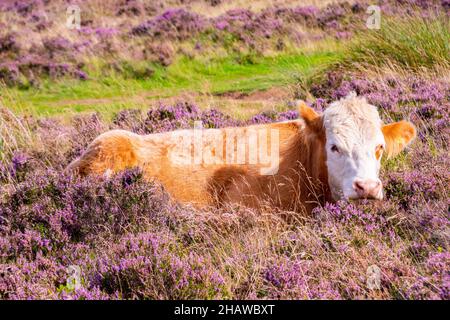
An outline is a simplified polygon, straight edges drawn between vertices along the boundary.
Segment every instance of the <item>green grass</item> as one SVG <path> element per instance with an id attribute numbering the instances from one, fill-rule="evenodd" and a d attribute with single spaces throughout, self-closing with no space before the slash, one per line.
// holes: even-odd
<path id="1" fill-rule="evenodd" d="M 381 30 L 366 30 L 358 35 L 354 41 L 351 41 L 346 49 L 345 58 L 343 61 L 345 67 L 350 67 L 360 65 L 371 68 L 374 66 L 379 67 L 397 67 L 412 72 L 420 72 L 427 69 L 427 70 L 439 68 L 447 69 L 450 65 L 450 21 L 447 16 L 441 14 L 429 19 L 425 19 L 416 14 L 402 19 L 396 18 L 387 18 L 382 20 L 381 26 Z"/>
<path id="2" fill-rule="evenodd" d="M 132 108 L 148 107 L 148 103 L 151 99 L 177 96 L 184 92 L 195 92 L 207 94 L 220 94 L 233 91 L 246 92 L 266 89 L 277 86 L 282 87 L 296 82 L 299 77 L 310 74 L 319 66 L 326 65 L 340 58 L 339 52 L 330 50 L 305 54 L 298 53 L 282 54 L 271 57 L 262 57 L 243 63 L 239 63 L 231 57 L 211 59 L 205 58 L 189 59 L 185 57 L 179 57 L 173 64 L 166 68 L 156 65 L 149 65 L 154 71 L 153 77 L 145 79 L 133 79 L 120 73 L 112 73 L 106 76 L 93 72 L 90 80 L 84 81 L 67 80 L 55 82 L 49 81 L 43 82 L 40 88 L 32 88 L 24 90 L 4 87 L 0 90 L 2 104 L 19 113 L 25 112 L 40 115 L 51 115 L 64 114 L 88 111 L 97 111 L 108 114 L 124 108 Z"/>

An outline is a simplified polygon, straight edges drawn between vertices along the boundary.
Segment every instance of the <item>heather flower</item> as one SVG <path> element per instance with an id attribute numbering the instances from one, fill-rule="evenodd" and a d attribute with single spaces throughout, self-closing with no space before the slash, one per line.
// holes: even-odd
<path id="1" fill-rule="evenodd" d="M 329 223 L 330 221 L 337 221 L 341 224 L 352 226 L 355 224 L 362 226 L 366 232 L 373 233 L 379 232 L 386 227 L 386 222 L 384 216 L 373 210 L 373 208 L 361 206 L 357 206 L 351 203 L 347 203 L 343 201 L 339 201 L 336 203 L 326 203 L 323 208 L 316 208 L 314 213 L 317 218 L 324 223 Z"/>
<path id="2" fill-rule="evenodd" d="M 293 120 L 298 118 L 298 112 L 295 110 L 288 110 L 290 111 L 280 112 L 280 113 L 273 111 L 269 111 L 263 112 L 252 117 L 249 121 L 250 124 L 258 124 L 275 122 L 282 121 Z"/>
<path id="3" fill-rule="evenodd" d="M 79 289 L 75 289 L 73 292 L 67 291 L 62 290 L 58 297 L 59 299 L 70 300 L 110 300 L 111 296 L 102 291 L 97 287 L 92 287 L 87 289 L 87 288 L 82 287 Z M 113 298 L 117 298 L 119 297 L 115 297 Z"/>
<path id="4" fill-rule="evenodd" d="M 279 34 L 285 29 L 282 21 L 272 12 L 268 10 L 264 11 L 259 14 L 256 14 L 249 10 L 243 9 L 232 9 L 213 20 L 215 28 L 219 31 L 225 31 L 233 35 L 235 38 L 251 47 L 255 47 L 253 40 L 255 37 L 270 38 L 275 34 Z"/>
<path id="5" fill-rule="evenodd" d="M 341 299 L 339 291 L 333 288 L 333 287 L 329 282 L 321 280 L 317 281 L 314 277 L 311 268 L 311 261 L 306 260 L 302 261 L 292 261 L 283 257 L 280 262 L 276 261 L 270 264 L 263 272 L 264 279 L 267 285 L 268 298 L 283 299 L 295 298 L 308 299 Z"/>
<path id="6" fill-rule="evenodd" d="M 16 35 L 10 33 L 4 36 L 0 37 L 0 54 L 6 52 L 10 51 L 15 52 L 17 53 L 20 49 L 20 44 L 17 42 Z"/>
<path id="7" fill-rule="evenodd" d="M 118 30 L 114 28 L 96 28 L 95 31 L 96 35 L 100 37 L 101 38 L 107 38 L 112 37 L 117 34 L 118 34 Z"/>
<path id="8" fill-rule="evenodd" d="M 411 200 L 414 196 L 419 195 L 429 200 L 437 198 L 438 182 L 431 172 L 418 171 L 412 170 L 414 171 L 389 173 L 385 189 L 387 197 L 391 197 L 397 199 L 402 206 L 407 207 L 411 204 Z"/>
<path id="9" fill-rule="evenodd" d="M 54 53 L 57 51 L 66 51 L 71 50 L 72 46 L 71 42 L 67 39 L 66 38 L 57 36 L 57 37 L 46 39 L 43 40 L 43 44 L 45 49 L 49 51 L 51 57 L 53 57 Z"/>
<path id="10" fill-rule="evenodd" d="M 126 129 L 139 133 L 144 133 L 139 130 L 142 125 L 142 115 L 141 110 L 137 109 L 126 109 L 118 112 L 114 117 L 112 121 L 113 127 L 117 128 Z"/>
<path id="11" fill-rule="evenodd" d="M 124 15 L 133 16 L 139 16 L 144 13 L 144 9 L 145 10 L 143 5 L 140 1 L 136 0 L 126 0 L 124 1 L 120 1 L 116 14 L 118 16 Z"/>
<path id="12" fill-rule="evenodd" d="M 17 63 L 13 62 L 7 62 L 3 63 L 0 63 L 0 79 L 4 81 L 7 85 L 14 85 L 19 83 L 20 81 L 20 73 L 19 68 Z"/>
<path id="13" fill-rule="evenodd" d="M 215 26 L 218 30 L 222 31 L 228 28 L 230 24 L 226 21 L 223 20 L 221 21 L 216 22 Z"/>
<path id="14" fill-rule="evenodd" d="M 303 7 L 294 7 L 293 11 L 295 18 L 299 18 L 303 19 L 307 22 L 313 22 L 316 18 L 320 11 L 319 9 L 313 6 L 307 6 Z"/>
<path id="15" fill-rule="evenodd" d="M 449 270 L 450 258 L 448 252 L 440 252 L 436 253 L 432 253 L 428 258 L 425 265 L 428 275 L 419 277 L 407 290 L 406 293 L 410 299 L 421 299 L 426 298 L 448 300 L 450 297 L 450 275 Z"/>
<path id="16" fill-rule="evenodd" d="M 0 181 L 4 180 L 6 181 L 9 177 L 17 181 L 22 181 L 25 177 L 28 170 L 30 166 L 30 157 L 26 154 L 18 152 L 15 152 L 12 156 L 10 163 L 0 163 Z"/>
<path id="17" fill-rule="evenodd" d="M 87 80 L 89 78 L 87 74 L 83 71 L 79 70 L 75 70 L 74 73 L 78 79 L 79 78 L 81 80 Z"/>
<path id="18" fill-rule="evenodd" d="M 166 38 L 184 40 L 204 30 L 206 26 L 206 22 L 204 18 L 194 13 L 189 12 L 183 9 L 171 9 L 166 11 L 162 14 L 133 28 L 131 32 L 134 35 L 147 35 L 156 38 Z"/>

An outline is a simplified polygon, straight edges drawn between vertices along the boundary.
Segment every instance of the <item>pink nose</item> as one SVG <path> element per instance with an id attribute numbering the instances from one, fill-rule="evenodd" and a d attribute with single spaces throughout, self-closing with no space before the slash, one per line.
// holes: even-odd
<path id="1" fill-rule="evenodd" d="M 359 198 L 364 198 L 375 199 L 380 198 L 381 194 L 381 192 L 382 184 L 380 180 L 376 180 L 368 179 L 364 180 L 357 178 L 356 178 L 353 183 L 353 188 L 357 194 Z"/>

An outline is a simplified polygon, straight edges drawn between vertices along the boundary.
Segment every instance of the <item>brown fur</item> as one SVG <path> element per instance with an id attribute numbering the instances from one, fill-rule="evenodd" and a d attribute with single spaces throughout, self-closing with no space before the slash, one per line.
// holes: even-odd
<path id="1" fill-rule="evenodd" d="M 265 204 L 287 210 L 309 212 L 316 206 L 326 200 L 331 200 L 328 188 L 325 149 L 325 135 L 322 125 L 322 119 L 318 118 L 312 121 L 313 126 L 308 126 L 303 130 L 296 130 L 287 140 L 285 146 L 281 151 L 281 157 L 278 174 L 272 175 L 259 175 L 255 168 L 227 167 L 221 168 L 215 172 L 211 180 L 210 189 L 214 191 L 220 204 L 224 202 L 238 203 L 246 206 L 259 208 Z"/>
<path id="2" fill-rule="evenodd" d="M 386 151 L 388 158 L 393 157 L 400 153 L 417 135 L 415 127 L 412 123 L 403 120 L 398 122 L 393 123 L 382 126 L 382 131 L 385 139 L 386 145 Z"/>
<path id="3" fill-rule="evenodd" d="M 136 143 L 129 137 L 125 135 L 116 134 L 105 139 L 97 139 L 92 143 L 81 157 L 69 165 L 68 169 L 71 170 L 76 169 L 81 176 L 93 174 L 102 174 L 108 169 L 114 172 L 118 172 L 127 168 L 135 167 L 138 163 L 138 158 L 136 152 Z"/>
<path id="4" fill-rule="evenodd" d="M 264 203 L 284 209 L 299 211 L 309 210 L 328 196 L 324 146 L 325 136 L 320 117 L 309 122 L 314 125 L 304 127 L 301 121 L 295 121 L 253 126 L 242 129 L 255 128 L 279 129 L 280 145 L 280 160 L 278 172 L 274 175 L 262 175 L 258 172 L 262 165 L 236 164 L 232 165 L 222 164 L 208 164 L 174 165 L 167 156 L 173 146 L 169 138 L 165 139 L 165 134 L 141 136 L 122 130 L 110 131 L 100 136 L 92 142 L 82 156 L 69 165 L 68 169 L 77 171 L 80 175 L 103 174 L 107 172 L 117 172 L 124 169 L 137 166 L 142 168 L 146 177 L 160 181 L 172 196 L 179 201 L 192 203 L 199 206 L 210 205 L 221 205 L 226 202 L 237 203 L 256 208 L 260 208 Z M 222 134 L 225 135 L 225 129 L 221 129 Z"/>

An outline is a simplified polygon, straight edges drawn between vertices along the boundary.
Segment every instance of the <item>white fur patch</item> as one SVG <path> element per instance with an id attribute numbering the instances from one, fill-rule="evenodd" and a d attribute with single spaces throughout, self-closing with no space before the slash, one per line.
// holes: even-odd
<path id="1" fill-rule="evenodd" d="M 353 92 L 344 98 L 331 104 L 325 111 L 323 116 L 326 135 L 326 148 L 329 183 L 334 199 L 347 198 L 356 198 L 357 196 L 353 187 L 353 183 L 356 178 L 365 180 L 369 179 L 378 181 L 378 177 L 380 166 L 380 161 L 376 158 L 375 153 L 376 146 L 385 144 L 384 137 L 381 130 L 382 122 L 375 106 L 368 104 L 365 98 L 359 97 Z"/>

